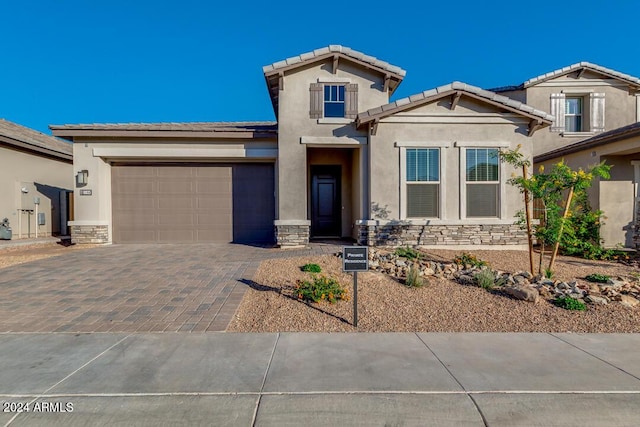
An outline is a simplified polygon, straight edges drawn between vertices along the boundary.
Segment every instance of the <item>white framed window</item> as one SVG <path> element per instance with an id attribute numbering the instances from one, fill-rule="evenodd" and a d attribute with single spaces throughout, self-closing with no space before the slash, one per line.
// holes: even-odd
<path id="1" fill-rule="evenodd" d="M 464 148 L 465 152 L 464 190 L 465 194 L 465 216 L 468 218 L 500 218 L 500 198 L 501 194 L 499 148 Z"/>
<path id="2" fill-rule="evenodd" d="M 441 174 L 440 165 L 440 148 L 403 148 L 405 164 L 405 175 L 404 179 L 405 185 L 404 211 L 406 212 L 406 218 L 440 218 L 440 178 Z"/>
<path id="3" fill-rule="evenodd" d="M 583 132 L 583 111 L 584 98 L 577 96 L 566 96 L 565 99 L 565 131 L 570 132 Z"/>
<path id="4" fill-rule="evenodd" d="M 324 117 L 338 117 L 342 118 L 345 117 L 345 85 L 334 85 L 326 84 L 324 87 Z"/>
<path id="5" fill-rule="evenodd" d="M 605 131 L 605 94 L 589 92 L 568 90 L 565 90 L 561 93 L 557 93 L 551 94 L 551 113 L 554 117 L 554 121 L 550 128 L 550 132 L 556 132 L 561 133 L 565 136 L 584 136 L 585 133 L 593 133 Z"/>

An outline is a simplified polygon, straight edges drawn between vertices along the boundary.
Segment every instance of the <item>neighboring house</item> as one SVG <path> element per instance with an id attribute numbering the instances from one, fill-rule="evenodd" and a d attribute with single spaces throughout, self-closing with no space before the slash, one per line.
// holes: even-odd
<path id="1" fill-rule="evenodd" d="M 71 213 L 70 200 L 70 193 L 73 186 L 73 172 L 72 145 L 67 142 L 0 118 L 0 219 L 9 218 L 14 239 L 39 236 L 68 235 L 67 222 Z"/>
<path id="2" fill-rule="evenodd" d="M 588 193 L 592 208 L 603 210 L 605 218 L 600 232 L 606 247 L 613 247 L 620 243 L 627 247 L 640 248 L 640 122 L 629 125 L 608 131 L 579 142 L 536 156 L 533 162 L 549 166 L 562 160 L 574 168 L 581 167 L 585 169 L 591 165 L 604 161 L 611 166 L 611 180 L 597 180 Z"/>
<path id="3" fill-rule="evenodd" d="M 603 132 L 619 128 L 640 121 L 640 79 L 620 72 L 587 62 L 580 62 L 528 80 L 519 85 L 497 88 L 492 90 L 542 110 L 550 112 L 554 118 L 553 124 L 543 132 L 537 132 L 533 139 L 533 154 L 539 155 L 591 137 Z"/>
<path id="4" fill-rule="evenodd" d="M 525 155 L 532 157 L 535 137 L 553 123 L 554 117 L 539 108 L 457 81 L 389 104 L 389 98 L 406 75 L 403 69 L 345 47 L 333 45 L 263 67 L 263 71 L 278 122 L 51 125 L 54 135 L 74 141 L 74 171 L 86 171 L 86 184 L 75 199 L 75 220 L 70 223 L 75 242 L 274 242 L 283 247 L 305 244 L 310 238 L 353 237 L 361 244 L 480 245 L 524 245 L 527 237 L 514 223 L 514 216 L 521 207 L 521 194 L 506 182 L 514 170 L 497 159 L 498 150 L 520 148 Z"/>
<path id="5" fill-rule="evenodd" d="M 620 72 L 587 62 L 581 62 L 531 79 L 518 86 L 493 89 L 502 94 L 526 103 L 536 108 L 550 111 L 554 120 L 549 128 L 537 133 L 532 137 L 535 167 L 541 164 L 549 165 L 564 160 L 571 167 L 585 169 L 604 160 L 613 167 L 611 180 L 596 182 L 589 192 L 591 207 L 602 210 L 606 218 L 601 229 L 604 246 L 611 247 L 621 244 L 627 247 L 638 247 L 637 229 L 638 225 L 637 208 L 638 186 L 637 163 L 640 159 L 640 141 L 637 123 L 640 119 L 640 79 Z"/>

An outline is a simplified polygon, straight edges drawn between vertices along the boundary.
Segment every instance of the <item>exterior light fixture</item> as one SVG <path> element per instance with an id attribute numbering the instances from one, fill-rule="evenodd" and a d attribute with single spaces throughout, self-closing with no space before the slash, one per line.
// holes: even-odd
<path id="1" fill-rule="evenodd" d="M 88 170 L 80 170 L 82 171 L 78 171 L 75 178 L 76 178 L 76 186 L 79 187 L 83 187 L 87 185 L 88 181 Z"/>

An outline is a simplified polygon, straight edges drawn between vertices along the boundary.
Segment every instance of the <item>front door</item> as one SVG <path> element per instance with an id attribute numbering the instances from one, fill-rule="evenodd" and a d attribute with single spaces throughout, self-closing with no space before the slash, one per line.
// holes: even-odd
<path id="1" fill-rule="evenodd" d="M 340 186 L 341 166 L 311 166 L 311 237 L 341 237 L 341 190 Z"/>

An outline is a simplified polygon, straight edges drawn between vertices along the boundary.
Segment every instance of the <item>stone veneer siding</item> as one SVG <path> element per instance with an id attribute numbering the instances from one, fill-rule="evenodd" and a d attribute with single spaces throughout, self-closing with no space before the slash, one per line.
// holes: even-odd
<path id="1" fill-rule="evenodd" d="M 358 244 L 372 246 L 419 246 L 456 245 L 522 245 L 527 244 L 527 238 L 526 231 L 521 229 L 518 225 L 509 224 L 491 225 L 423 225 L 401 224 L 387 224 L 383 225 L 359 225 L 359 233 Z"/>
<path id="2" fill-rule="evenodd" d="M 307 225 L 275 225 L 276 241 L 277 245 L 281 247 L 305 245 L 309 243 L 309 233 L 310 227 Z"/>
<path id="3" fill-rule="evenodd" d="M 73 243 L 84 244 L 108 243 L 109 240 L 108 235 L 108 225 L 71 225 L 71 235 Z"/>

